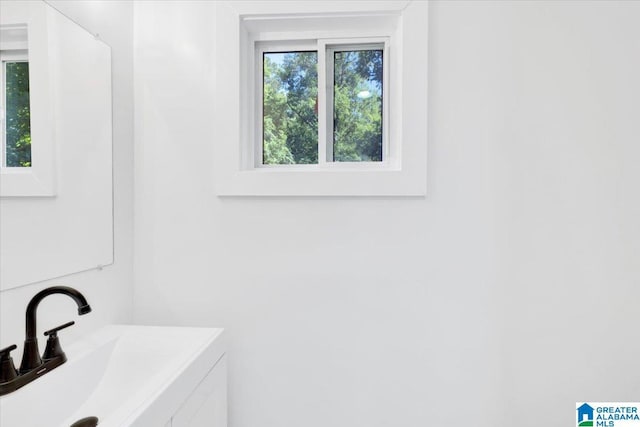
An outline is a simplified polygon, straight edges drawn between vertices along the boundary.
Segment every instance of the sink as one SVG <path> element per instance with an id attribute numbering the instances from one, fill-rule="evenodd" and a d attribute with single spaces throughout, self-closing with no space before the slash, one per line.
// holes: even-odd
<path id="1" fill-rule="evenodd" d="M 222 329 L 123 325 L 109 325 L 74 343 L 64 347 L 68 359 L 66 363 L 37 380 L 10 394 L 0 397 L 0 426 L 5 427 L 68 427 L 85 417 L 98 417 L 99 427 L 164 426 L 171 418 L 207 374 L 224 355 Z"/>

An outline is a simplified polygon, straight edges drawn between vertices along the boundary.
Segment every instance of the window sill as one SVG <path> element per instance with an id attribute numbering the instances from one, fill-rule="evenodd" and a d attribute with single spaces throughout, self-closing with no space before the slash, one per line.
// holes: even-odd
<path id="1" fill-rule="evenodd" d="M 309 169 L 295 168 L 260 168 L 258 169 L 237 171 L 225 185 L 217 187 L 217 195 L 222 196 L 421 196 L 425 194 L 426 188 L 426 180 L 412 176 L 403 171 L 386 169 L 371 170 L 363 169 L 355 170 L 351 169 L 333 170 L 314 168 Z"/>
<path id="2" fill-rule="evenodd" d="M 3 168 L 0 172 L 0 197 L 50 197 L 56 195 L 55 189 L 53 185 L 53 179 L 50 173 L 44 173 L 31 168 Z"/>

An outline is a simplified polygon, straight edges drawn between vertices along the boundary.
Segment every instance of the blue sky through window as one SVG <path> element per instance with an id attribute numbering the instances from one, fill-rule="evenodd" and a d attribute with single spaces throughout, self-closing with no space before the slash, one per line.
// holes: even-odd
<path id="1" fill-rule="evenodd" d="M 286 53 L 265 53 L 265 57 L 266 56 L 275 64 L 279 66 L 283 64 Z"/>

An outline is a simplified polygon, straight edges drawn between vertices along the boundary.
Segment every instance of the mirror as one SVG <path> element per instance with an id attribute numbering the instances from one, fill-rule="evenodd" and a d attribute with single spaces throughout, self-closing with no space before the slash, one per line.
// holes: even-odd
<path id="1" fill-rule="evenodd" d="M 4 1 L 0 2 L 0 56 L 2 60 L 2 100 L 1 104 L 2 134 L 0 174 L 0 290 L 12 288 L 105 266 L 113 263 L 112 117 L 111 86 L 111 50 L 108 45 L 43 1 Z"/>

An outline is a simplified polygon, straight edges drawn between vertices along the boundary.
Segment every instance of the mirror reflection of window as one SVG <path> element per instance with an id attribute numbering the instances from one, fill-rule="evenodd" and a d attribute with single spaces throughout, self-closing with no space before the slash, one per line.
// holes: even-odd
<path id="1" fill-rule="evenodd" d="M 1 89 L 0 106 L 2 126 L 2 157 L 0 165 L 4 167 L 31 167 L 31 133 L 29 87 L 29 64 L 26 51 L 20 50 L 6 50 L 0 51 L 1 67 Z"/>

